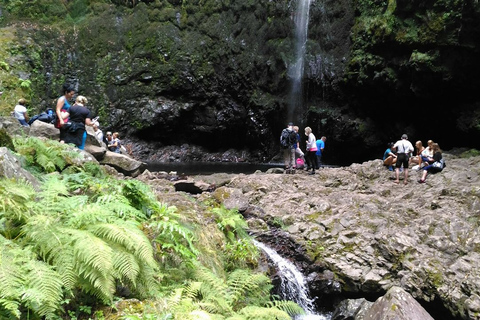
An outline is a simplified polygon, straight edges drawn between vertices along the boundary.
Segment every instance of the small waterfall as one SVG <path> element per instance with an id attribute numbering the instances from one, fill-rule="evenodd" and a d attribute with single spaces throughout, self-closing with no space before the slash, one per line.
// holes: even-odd
<path id="1" fill-rule="evenodd" d="M 281 278 L 281 287 L 282 299 L 293 301 L 303 308 L 306 313 L 304 316 L 297 317 L 296 320 L 331 320 L 331 315 L 320 315 L 315 313 L 314 300 L 310 298 L 308 289 L 306 285 L 306 280 L 299 270 L 293 264 L 282 257 L 274 250 L 257 241 L 254 241 L 255 246 L 263 250 L 268 257 L 275 265 Z"/>
<path id="2" fill-rule="evenodd" d="M 288 75 L 291 79 L 292 83 L 288 112 L 288 120 L 298 120 L 294 118 L 295 114 L 302 110 L 303 100 L 303 88 L 302 81 L 303 83 L 304 64 L 308 31 L 309 13 L 310 4 L 312 0 L 297 0 L 298 2 L 293 18 L 295 27 L 295 37 L 294 42 L 295 50 L 294 55 L 295 63 L 290 63 L 288 70 Z"/>

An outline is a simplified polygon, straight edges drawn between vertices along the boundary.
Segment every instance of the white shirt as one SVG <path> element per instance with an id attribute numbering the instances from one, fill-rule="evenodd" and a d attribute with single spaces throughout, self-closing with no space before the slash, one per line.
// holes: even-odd
<path id="1" fill-rule="evenodd" d="M 404 139 L 397 141 L 393 147 L 396 149 L 397 153 L 410 153 L 414 151 L 414 148 L 412 144 L 408 140 Z"/>
<path id="2" fill-rule="evenodd" d="M 27 111 L 26 107 L 21 105 L 16 105 L 14 109 L 14 115 L 16 119 L 21 120 L 25 120 L 25 116 L 24 115 Z"/>
<path id="3" fill-rule="evenodd" d="M 98 128 L 96 132 L 95 130 L 95 134 L 98 141 L 101 142 L 103 141 L 103 134 L 102 130 L 99 129 Z"/>

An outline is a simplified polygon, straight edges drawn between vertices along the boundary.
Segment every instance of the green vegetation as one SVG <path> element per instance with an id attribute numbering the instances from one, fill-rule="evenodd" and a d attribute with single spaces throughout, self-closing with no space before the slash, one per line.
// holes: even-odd
<path id="1" fill-rule="evenodd" d="M 117 180 L 107 175 L 100 166 L 89 162 L 78 166 L 78 154 L 63 144 L 48 140 L 44 141 L 36 138 L 14 138 L 13 142 L 15 150 L 27 169 L 38 177 L 41 186 L 37 190 L 27 182 L 0 178 L 0 319 L 84 319 L 89 318 L 104 319 L 196 319 L 201 316 L 223 319 L 290 319 L 291 315 L 303 313 L 302 309 L 292 302 L 278 301 L 270 297 L 271 284 L 267 276 L 252 271 L 259 253 L 245 231 L 246 224 L 239 212 L 210 204 L 202 206 L 202 212 L 187 210 L 181 212 L 175 207 L 159 202 L 149 186 L 136 180 Z M 118 310 L 111 309 L 114 301 L 122 300 L 126 291 L 129 298 L 135 298 L 145 302 L 137 305 L 128 302 Z M 198 214 L 206 215 L 203 220 Z"/>

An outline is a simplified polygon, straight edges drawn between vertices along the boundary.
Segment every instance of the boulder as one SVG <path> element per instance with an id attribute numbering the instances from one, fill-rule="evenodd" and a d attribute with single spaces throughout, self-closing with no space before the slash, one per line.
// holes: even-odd
<path id="1" fill-rule="evenodd" d="M 16 118 L 12 117 L 0 117 L 0 129 L 4 128 L 9 134 L 14 135 L 28 135 L 30 130 L 30 127 L 25 127 L 21 125 L 20 124 Z"/>
<path id="2" fill-rule="evenodd" d="M 48 138 L 54 140 L 59 140 L 60 134 L 60 130 L 54 127 L 54 125 L 40 121 L 36 120 L 38 121 L 34 121 L 30 127 L 29 134 L 31 136 Z"/>
<path id="3" fill-rule="evenodd" d="M 199 194 L 206 191 L 209 191 L 211 187 L 210 185 L 202 181 L 188 180 L 184 180 L 182 181 L 178 181 L 174 183 L 175 190 L 178 191 L 182 191 L 193 194 Z"/>
<path id="4" fill-rule="evenodd" d="M 142 173 L 147 167 L 146 163 L 136 160 L 124 155 L 108 151 L 106 151 L 104 158 L 100 160 L 100 164 L 104 165 L 108 165 L 114 168 L 119 172 L 125 175 L 135 177 Z"/>
<path id="5" fill-rule="evenodd" d="M 102 160 L 104 158 L 107 151 L 108 150 L 104 147 L 99 146 L 92 144 L 90 144 L 86 143 L 85 147 L 85 151 L 89 153 L 98 160 Z M 87 137 L 87 141 L 88 143 L 88 139 Z"/>
<path id="6" fill-rule="evenodd" d="M 0 177 L 10 179 L 14 179 L 18 181 L 28 181 L 35 189 L 39 189 L 40 184 L 36 178 L 31 174 L 27 171 L 21 167 L 21 163 L 19 159 L 8 149 L 4 147 L 0 147 Z"/>
<path id="7" fill-rule="evenodd" d="M 435 320 L 427 312 L 411 295 L 401 288 L 394 286 L 382 297 L 376 300 L 369 310 L 365 314 L 363 318 L 365 320 Z"/>

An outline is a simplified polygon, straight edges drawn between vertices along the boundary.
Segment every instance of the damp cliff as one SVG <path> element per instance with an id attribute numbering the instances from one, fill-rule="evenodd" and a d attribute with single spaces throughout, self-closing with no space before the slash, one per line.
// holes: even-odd
<path id="1" fill-rule="evenodd" d="M 39 0 L 34 7 L 25 2 L 1 0 L 0 5 L 0 91 L 5 92 L 0 99 L 0 111 L 6 115 L 21 95 L 30 99 L 30 113 L 52 106 L 64 82 L 71 82 L 78 91 L 89 98 L 91 110 L 98 116 L 104 129 L 119 131 L 136 156 L 145 160 L 168 161 L 219 161 L 270 160 L 278 154 L 278 134 L 287 121 L 290 80 L 287 70 L 294 63 L 293 18 L 297 1 L 195 1 L 157 0 L 131 1 Z M 325 161 L 340 164 L 369 159 L 383 151 L 386 142 L 397 139 L 405 131 L 414 139 L 434 139 L 445 149 L 457 146 L 477 147 L 480 138 L 477 89 L 480 69 L 478 50 L 480 5 L 475 1 L 428 1 L 418 5 L 413 1 L 322 1 L 311 1 L 303 78 L 302 109 L 296 111 L 299 126 L 311 126 L 316 135 L 326 135 L 329 139 Z"/>

